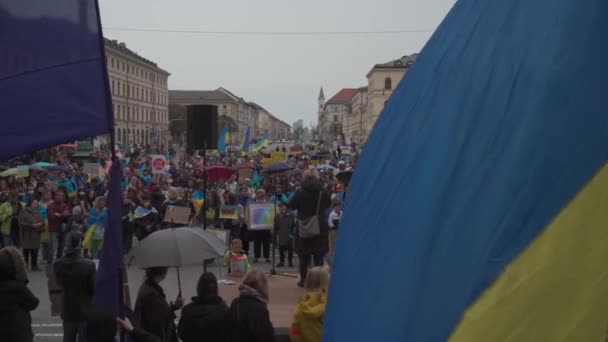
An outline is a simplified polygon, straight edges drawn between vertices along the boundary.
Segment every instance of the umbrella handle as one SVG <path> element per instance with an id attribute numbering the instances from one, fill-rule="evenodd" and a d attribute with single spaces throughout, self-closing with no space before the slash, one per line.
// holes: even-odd
<path id="1" fill-rule="evenodd" d="M 179 267 L 176 267 L 178 283 L 179 295 L 180 297 L 182 292 L 181 287 L 181 283 L 180 272 Z"/>

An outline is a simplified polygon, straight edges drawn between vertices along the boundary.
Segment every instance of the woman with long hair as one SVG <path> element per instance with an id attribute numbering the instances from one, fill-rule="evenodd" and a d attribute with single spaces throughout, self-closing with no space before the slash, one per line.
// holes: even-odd
<path id="1" fill-rule="evenodd" d="M 274 329 L 269 314 L 267 306 L 269 295 L 268 282 L 265 273 L 259 270 L 252 270 L 246 274 L 239 288 L 239 296 L 234 299 L 230 307 L 230 316 L 235 324 L 230 328 L 234 336 L 233 341 L 242 342 L 270 342 L 274 341 Z"/>
<path id="2" fill-rule="evenodd" d="M 300 298 L 295 311 L 290 331 L 291 342 L 320 342 L 327 297 L 329 281 L 329 273 L 327 267 L 314 267 L 308 272 L 304 287 L 306 292 Z"/>
<path id="3" fill-rule="evenodd" d="M 163 342 L 178 342 L 176 328 L 174 322 L 175 316 L 174 311 L 180 309 L 183 305 L 183 300 L 180 293 L 174 303 L 168 303 L 163 289 L 160 284 L 166 277 L 168 271 L 168 267 L 155 267 L 146 269 L 146 275 L 143 284 L 140 286 L 135 304 L 134 313 L 134 324 L 136 327 L 146 331 L 156 336 Z"/>

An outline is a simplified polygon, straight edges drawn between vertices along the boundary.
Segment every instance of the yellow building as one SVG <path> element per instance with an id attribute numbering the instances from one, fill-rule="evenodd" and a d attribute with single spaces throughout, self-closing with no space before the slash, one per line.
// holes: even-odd
<path id="1" fill-rule="evenodd" d="M 409 68 L 416 60 L 418 54 L 413 54 L 404 56 L 396 60 L 381 64 L 376 64 L 366 75 L 368 80 L 367 95 L 367 109 L 363 124 L 363 129 L 365 138 L 372 129 L 379 115 L 392 94 L 394 89 L 404 76 Z"/>
<path id="2" fill-rule="evenodd" d="M 110 83 L 115 121 L 115 137 L 117 142 L 127 145 L 138 144 L 146 144 L 167 145 L 170 139 L 168 127 L 169 122 L 168 115 L 168 78 L 170 74 L 155 63 L 142 57 L 128 48 L 125 43 L 112 40 L 104 39 L 108 74 Z"/>

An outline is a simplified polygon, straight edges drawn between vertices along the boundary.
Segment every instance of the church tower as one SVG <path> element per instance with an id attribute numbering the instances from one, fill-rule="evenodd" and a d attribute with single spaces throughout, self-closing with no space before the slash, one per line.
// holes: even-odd
<path id="1" fill-rule="evenodd" d="M 324 104 L 325 104 L 325 99 L 323 89 L 321 86 L 318 99 L 319 109 L 318 107 L 319 114 L 322 112 Z"/>

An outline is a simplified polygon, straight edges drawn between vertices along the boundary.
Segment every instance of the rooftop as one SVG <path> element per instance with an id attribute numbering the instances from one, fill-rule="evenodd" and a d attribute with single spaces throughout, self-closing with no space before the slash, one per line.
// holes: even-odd
<path id="1" fill-rule="evenodd" d="M 230 96 L 223 92 L 218 90 L 169 90 L 169 101 L 200 100 L 216 102 L 232 102 L 234 101 Z"/>
<path id="2" fill-rule="evenodd" d="M 141 56 L 135 52 L 127 48 L 126 44 L 122 42 L 118 42 L 117 40 L 111 40 L 107 38 L 104 38 L 104 43 L 106 47 L 112 48 L 120 52 L 136 59 L 144 63 L 154 67 L 163 71 L 168 74 L 168 72 L 160 68 L 156 63 Z"/>
<path id="3" fill-rule="evenodd" d="M 415 62 L 419 54 L 415 53 L 411 55 L 406 55 L 398 59 L 394 60 L 384 63 L 375 65 L 374 68 L 408 68 L 411 64 Z"/>
<path id="4" fill-rule="evenodd" d="M 349 103 L 359 90 L 356 88 L 345 88 L 341 90 L 330 99 L 328 100 L 326 104 L 345 104 Z"/>

